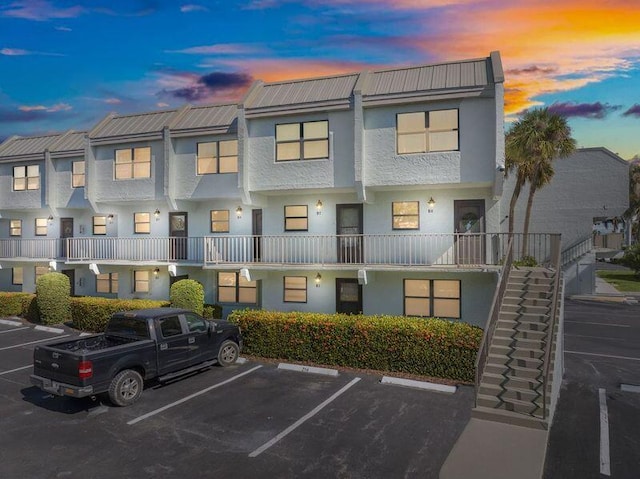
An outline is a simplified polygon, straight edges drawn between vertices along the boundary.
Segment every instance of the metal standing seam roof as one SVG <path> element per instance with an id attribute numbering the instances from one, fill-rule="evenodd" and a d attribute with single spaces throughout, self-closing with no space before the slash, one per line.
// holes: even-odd
<path id="1" fill-rule="evenodd" d="M 130 115 L 120 115 L 114 116 L 105 121 L 101 122 L 89 135 L 91 139 L 103 139 L 115 137 L 132 137 L 155 133 L 160 133 L 171 120 L 178 110 L 170 110 L 166 111 L 149 112 Z"/>
<path id="2" fill-rule="evenodd" d="M 7 141 L 0 146 L 0 158 L 34 156 L 32 155 L 43 154 L 45 150 L 62 137 L 62 133 L 57 134 L 28 137 L 17 137 L 8 139 Z"/>
<path id="3" fill-rule="evenodd" d="M 76 152 L 84 149 L 84 140 L 86 133 L 85 131 L 70 131 L 61 137 L 55 144 L 50 147 L 50 151 L 59 155 L 68 152 Z"/>
<path id="4" fill-rule="evenodd" d="M 184 114 L 178 117 L 175 122 L 170 125 L 171 132 L 190 131 L 223 128 L 231 126 L 237 118 L 237 104 L 233 104 L 198 106 L 192 106 L 184 112 Z"/>
<path id="5" fill-rule="evenodd" d="M 245 106 L 246 110 L 265 108 L 282 107 L 312 103 L 332 101 L 348 101 L 352 95 L 353 89 L 359 77 L 360 73 L 328 77 L 296 80 L 265 84 L 261 85 L 247 100 Z"/>
<path id="6" fill-rule="evenodd" d="M 412 67 L 388 70 L 376 71 L 369 73 L 363 92 L 363 96 L 370 96 L 387 95 L 450 89 L 484 87 L 489 85 L 489 58 L 485 59 Z"/>

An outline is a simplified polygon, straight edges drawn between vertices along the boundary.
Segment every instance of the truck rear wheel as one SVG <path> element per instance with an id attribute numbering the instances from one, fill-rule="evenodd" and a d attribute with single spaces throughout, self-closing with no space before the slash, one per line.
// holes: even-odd
<path id="1" fill-rule="evenodd" d="M 116 405 L 121 407 L 128 406 L 136 402 L 142 394 L 143 388 L 143 380 L 141 375 L 137 372 L 133 370 L 123 370 L 112 379 L 108 392 L 111 402 Z"/>
<path id="2" fill-rule="evenodd" d="M 238 344 L 230 340 L 227 340 L 222 343 L 218 355 L 218 364 L 224 367 L 229 366 L 235 363 L 238 358 L 239 354 L 239 348 Z"/>

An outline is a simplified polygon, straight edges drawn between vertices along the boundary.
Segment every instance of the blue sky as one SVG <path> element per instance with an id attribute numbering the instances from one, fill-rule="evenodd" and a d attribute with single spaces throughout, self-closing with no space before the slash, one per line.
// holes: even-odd
<path id="1" fill-rule="evenodd" d="M 567 117 L 580 146 L 604 146 L 628 159 L 640 153 L 640 3 L 623 0 L 387 0 L 326 0 L 154 1 L 101 1 L 17 0 L 0 3 L 0 139 L 16 134 L 29 135 L 65 130 L 90 128 L 109 112 L 131 113 L 191 104 L 236 101 L 255 78 L 270 81 L 347 72 L 365 69 L 483 57 L 493 50 L 501 50 L 506 76 L 506 115 L 509 122 L 530 107 L 547 106 Z"/>

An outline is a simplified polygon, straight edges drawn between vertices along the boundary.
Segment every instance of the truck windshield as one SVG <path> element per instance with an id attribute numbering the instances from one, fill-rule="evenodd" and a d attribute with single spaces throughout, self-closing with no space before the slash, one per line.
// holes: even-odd
<path id="1" fill-rule="evenodd" d="M 149 338 L 149 334 L 146 320 L 140 319 L 121 317 L 112 317 L 107 327 L 106 332 L 108 334 L 114 334 L 144 338 Z"/>

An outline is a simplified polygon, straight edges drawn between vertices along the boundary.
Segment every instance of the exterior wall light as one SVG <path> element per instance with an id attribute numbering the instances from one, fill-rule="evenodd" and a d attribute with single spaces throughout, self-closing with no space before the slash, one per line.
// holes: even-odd
<path id="1" fill-rule="evenodd" d="M 238 219 L 242 218 L 243 210 L 241 206 L 238 206 L 236 209 L 236 216 Z"/>
<path id="2" fill-rule="evenodd" d="M 316 211 L 317 215 L 321 215 L 322 213 L 323 208 L 323 204 L 321 200 L 318 200 L 315 206 L 316 207 Z"/>
<path id="3" fill-rule="evenodd" d="M 49 223 L 52 223 L 54 218 L 53 217 L 52 215 L 49 215 L 48 220 Z"/>
<path id="4" fill-rule="evenodd" d="M 156 267 L 153 272 L 155 278 L 157 279 L 160 271 L 161 270 L 157 267 Z"/>
<path id="5" fill-rule="evenodd" d="M 315 285 L 316 287 L 320 287 L 321 282 L 322 278 L 321 273 L 320 275 L 319 271 L 315 277 Z"/>
<path id="6" fill-rule="evenodd" d="M 160 210 L 158 209 L 157 208 L 154 212 L 154 216 L 157 222 L 158 218 L 159 220 L 160 214 Z"/>
<path id="7" fill-rule="evenodd" d="M 109 222 L 109 223 L 113 223 L 114 216 L 113 214 L 109 214 L 107 217 L 107 218 Z"/>
<path id="8" fill-rule="evenodd" d="M 432 196 L 427 203 L 428 207 L 428 211 L 429 213 L 433 212 L 434 208 L 436 203 Z"/>

